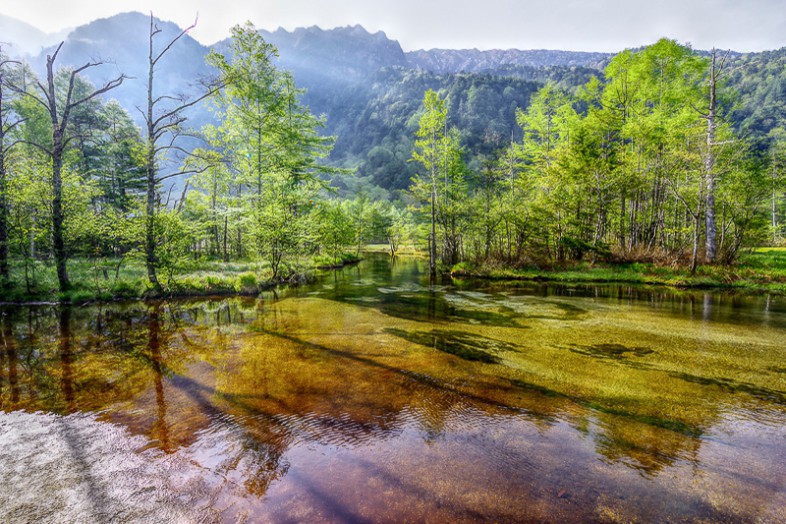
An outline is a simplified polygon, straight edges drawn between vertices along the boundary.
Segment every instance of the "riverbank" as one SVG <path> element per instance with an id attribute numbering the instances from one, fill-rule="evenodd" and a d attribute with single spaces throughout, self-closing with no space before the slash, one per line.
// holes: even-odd
<path id="1" fill-rule="evenodd" d="M 682 289 L 730 289 L 748 292 L 786 295 L 786 248 L 759 248 L 741 256 L 737 264 L 730 266 L 711 265 L 699 266 L 694 274 L 687 269 L 644 263 L 611 264 L 580 262 L 568 265 L 545 268 L 530 267 L 518 269 L 484 265 L 457 264 L 450 272 L 452 277 L 458 279 L 482 279 L 500 281 L 525 281 L 571 283 L 616 283 L 642 285 L 659 285 Z"/>
<path id="2" fill-rule="evenodd" d="M 220 260 L 199 260 L 170 271 L 160 270 L 158 274 L 161 290 L 154 289 L 149 283 L 144 261 L 136 259 L 72 259 L 67 263 L 71 288 L 66 292 L 59 292 L 55 266 L 45 261 L 32 261 L 25 267 L 20 261 L 11 265 L 11 285 L 0 292 L 0 304 L 67 303 L 157 298 L 244 295 L 255 296 L 262 292 L 284 287 L 298 286 L 312 281 L 318 271 L 341 268 L 359 262 L 361 258 L 352 254 L 347 254 L 337 258 L 313 257 L 300 259 L 289 263 L 282 262 L 275 273 L 267 261 L 242 261 L 224 262 Z"/>
<path id="3" fill-rule="evenodd" d="M 143 260 L 134 259 L 71 259 L 68 267 L 72 288 L 64 294 L 58 291 L 56 273 L 53 264 L 38 261 L 28 264 L 27 271 L 19 261 L 12 265 L 12 286 L 0 293 L 0 303 L 67 303 L 172 297 L 227 296 L 239 295 L 256 296 L 262 292 L 284 287 L 298 286 L 312 281 L 316 272 L 337 269 L 360 262 L 361 258 L 353 254 L 346 254 L 339 258 L 312 257 L 281 264 L 275 277 L 270 264 L 264 261 L 236 261 L 226 263 L 220 260 L 199 260 L 170 272 L 160 271 L 158 276 L 163 289 L 159 292 L 149 285 Z M 479 279 L 497 281 L 523 281 L 586 284 L 608 283 L 663 286 L 679 289 L 725 289 L 748 293 L 766 293 L 786 295 L 786 248 L 759 248 L 741 256 L 739 262 L 732 266 L 699 266 L 693 275 L 688 269 L 645 263 L 611 264 L 580 262 L 562 266 L 509 268 L 498 265 L 474 265 L 462 263 L 444 271 L 456 280 Z M 371 255 L 390 255 L 380 246 L 365 246 L 361 253 Z M 422 256 L 415 248 L 407 247 L 398 252 L 403 255 Z"/>

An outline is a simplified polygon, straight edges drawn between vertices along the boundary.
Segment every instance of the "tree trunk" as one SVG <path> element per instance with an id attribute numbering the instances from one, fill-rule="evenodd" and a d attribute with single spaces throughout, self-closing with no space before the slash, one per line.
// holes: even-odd
<path id="1" fill-rule="evenodd" d="M 64 241 L 63 230 L 62 187 L 62 145 L 56 142 L 63 140 L 59 133 L 55 133 L 55 145 L 53 149 L 53 166 L 52 171 L 53 177 L 52 181 L 53 193 L 52 201 L 53 247 L 56 265 L 59 288 L 61 292 L 67 291 L 69 287 L 69 282 L 66 265 L 67 257 Z"/>
<path id="2" fill-rule="evenodd" d="M 436 276 L 436 214 L 436 182 L 434 178 L 432 178 L 431 205 L 431 227 L 429 251 L 429 266 L 430 274 L 432 278 Z"/>
<path id="3" fill-rule="evenodd" d="M 3 112 L 3 98 L 2 71 L 0 71 L 0 287 L 4 286 L 9 280 L 8 253 L 8 236 L 7 213 L 5 157 L 6 152 L 5 145 L 5 130 L 2 118 Z M 5 66 L 4 62 L 0 67 Z"/>
<path id="4" fill-rule="evenodd" d="M 157 289 L 160 289 L 160 284 L 157 278 L 156 272 L 157 258 L 155 252 L 156 245 L 155 230 L 155 203 L 156 197 L 155 168 L 149 165 L 147 173 L 146 215 L 145 230 L 145 257 L 149 283 Z"/>
<path id="5" fill-rule="evenodd" d="M 773 167 L 772 176 L 772 217 L 771 217 L 773 240 L 773 246 L 777 245 L 779 240 L 778 224 L 777 219 L 777 173 L 775 167 Z"/>
<path id="6" fill-rule="evenodd" d="M 228 247 L 228 215 L 225 215 L 224 219 L 223 246 L 223 262 L 225 263 L 229 262 Z"/>
<path id="7" fill-rule="evenodd" d="M 60 292 L 68 291 L 69 283 L 66 264 L 66 253 L 63 235 L 62 180 L 62 174 L 64 143 L 64 135 L 68 118 L 68 112 L 70 100 L 66 101 L 66 107 L 62 115 L 58 115 L 57 101 L 54 78 L 54 68 L 55 55 L 47 56 L 47 84 L 48 90 L 47 97 L 48 107 L 52 124 L 53 142 L 51 153 L 52 163 L 52 222 L 53 248 Z"/>
<path id="8" fill-rule="evenodd" d="M 161 287 L 156 274 L 157 258 L 155 254 L 156 241 L 155 234 L 156 167 L 156 133 L 154 115 L 153 84 L 154 80 L 154 69 L 155 63 L 153 47 L 154 36 L 158 31 L 154 26 L 153 18 L 151 13 L 150 23 L 147 95 L 147 129 L 148 133 L 146 167 L 146 204 L 145 253 L 146 267 L 150 284 L 158 291 Z"/>
<path id="9" fill-rule="evenodd" d="M 693 242 L 692 254 L 691 265 L 691 273 L 694 274 L 697 268 L 698 259 L 698 255 L 699 237 L 700 239 L 699 231 L 700 223 L 699 214 L 697 214 L 694 221 Z"/>
<path id="10" fill-rule="evenodd" d="M 715 210 L 715 161 L 713 150 L 715 140 L 716 118 L 716 50 L 713 49 L 711 59 L 710 84 L 710 96 L 707 117 L 707 152 L 704 160 L 706 201 L 705 202 L 705 226 L 706 230 L 705 247 L 705 262 L 714 263 L 717 257 L 717 224 Z"/>
<path id="11" fill-rule="evenodd" d="M 4 158 L 4 147 L 2 129 L 0 129 L 0 288 L 9 281 L 8 250 L 8 237 L 6 187 L 6 178 Z M 2 100 L 0 97 L 0 115 L 2 110 Z"/>

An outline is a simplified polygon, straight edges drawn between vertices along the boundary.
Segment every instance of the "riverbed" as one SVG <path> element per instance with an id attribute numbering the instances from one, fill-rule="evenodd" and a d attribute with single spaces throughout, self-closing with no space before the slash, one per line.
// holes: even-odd
<path id="1" fill-rule="evenodd" d="M 786 522 L 786 302 L 783 298 L 629 286 L 557 286 L 532 283 L 430 282 L 425 262 L 414 258 L 372 257 L 354 267 L 323 274 L 315 284 L 258 297 L 116 303 L 78 307 L 38 306 L 3 308 L 0 315 L 0 519 L 7 522 Z"/>

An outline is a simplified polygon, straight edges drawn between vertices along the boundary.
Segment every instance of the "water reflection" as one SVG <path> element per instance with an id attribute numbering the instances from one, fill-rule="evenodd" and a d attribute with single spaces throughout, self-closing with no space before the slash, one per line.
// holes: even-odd
<path id="1" fill-rule="evenodd" d="M 780 330 L 785 316 L 777 300 L 684 294 L 625 287 L 576 287 L 431 284 L 425 267 L 417 261 L 373 259 L 355 268 L 331 274 L 313 286 L 263 298 L 117 304 L 83 308 L 30 307 L 3 311 L 0 362 L 0 411 L 92 413 L 145 439 L 138 453 L 158 453 L 188 462 L 179 475 L 200 478 L 204 485 L 189 494 L 205 507 L 216 508 L 216 519 L 233 521 L 241 514 L 262 521 L 475 521 L 479 520 L 576 522 L 646 520 L 657 514 L 666 520 L 769 521 L 785 518 L 786 438 L 786 388 Z M 749 320 L 744 331 L 733 310 Z M 100 494 L 102 479 L 91 479 Z"/>

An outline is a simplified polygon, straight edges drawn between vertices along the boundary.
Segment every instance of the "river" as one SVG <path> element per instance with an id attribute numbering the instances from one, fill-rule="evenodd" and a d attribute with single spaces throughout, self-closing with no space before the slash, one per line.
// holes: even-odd
<path id="1" fill-rule="evenodd" d="M 315 284 L 260 297 L 114 303 L 79 307 L 33 306 L 2 308 L 0 323 L 0 521 L 5 522 L 712 522 L 786 522 L 786 299 L 778 297 L 671 291 L 663 288 L 454 282 L 429 285 L 426 265 L 417 259 L 372 257 L 357 266 L 322 275 Z"/>

